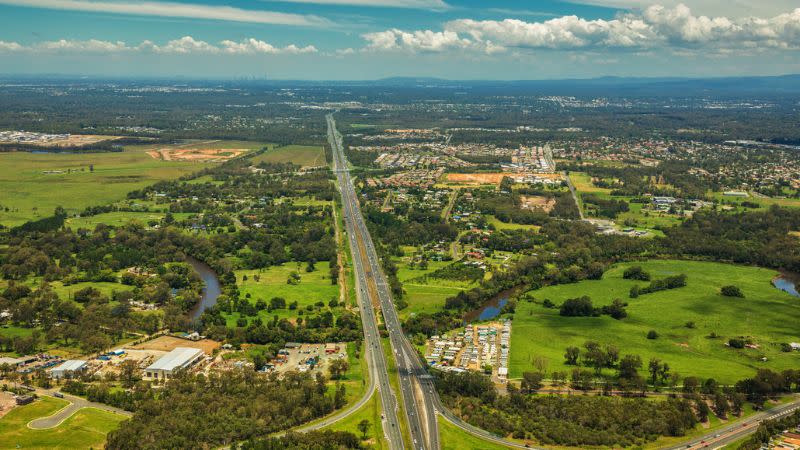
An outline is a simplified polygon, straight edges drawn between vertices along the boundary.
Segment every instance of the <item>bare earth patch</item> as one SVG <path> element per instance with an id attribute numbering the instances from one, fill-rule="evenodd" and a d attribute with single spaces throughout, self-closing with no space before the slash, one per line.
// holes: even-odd
<path id="1" fill-rule="evenodd" d="M 445 180 L 448 182 L 454 183 L 475 185 L 488 184 L 494 184 L 499 185 L 503 178 L 508 177 L 518 179 L 530 176 L 547 179 L 563 179 L 562 175 L 557 173 L 522 173 L 501 172 L 497 173 L 447 173 Z"/>
<path id="2" fill-rule="evenodd" d="M 555 207 L 556 202 L 554 198 L 551 198 L 539 196 L 520 196 L 522 209 L 540 209 L 548 213 Z"/>
<path id="3" fill-rule="evenodd" d="M 197 341 L 193 341 L 171 336 L 161 336 L 153 340 L 134 346 L 135 349 L 150 350 L 156 350 L 168 352 L 179 347 L 185 347 L 201 349 L 207 354 L 211 354 L 216 349 L 220 347 L 221 343 L 209 339 L 205 339 Z"/>
<path id="4" fill-rule="evenodd" d="M 7 392 L 0 392 L 0 419 L 6 414 L 12 410 L 16 404 L 14 397 L 11 393 Z"/>
<path id="5" fill-rule="evenodd" d="M 148 151 L 147 154 L 155 159 L 160 159 L 166 161 L 203 162 L 223 162 L 235 157 L 237 157 L 249 151 L 248 149 L 220 149 L 206 148 L 202 149 L 184 148 L 165 148 L 161 149 Z"/>
<path id="6" fill-rule="evenodd" d="M 466 184 L 498 184 L 502 181 L 503 177 L 509 176 L 509 173 L 450 173 L 446 176 L 447 181 Z"/>

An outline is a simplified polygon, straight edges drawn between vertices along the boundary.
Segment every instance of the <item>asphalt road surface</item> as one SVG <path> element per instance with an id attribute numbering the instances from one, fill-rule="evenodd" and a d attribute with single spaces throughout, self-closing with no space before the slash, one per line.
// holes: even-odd
<path id="1" fill-rule="evenodd" d="M 47 429 L 56 427 L 79 410 L 85 408 L 94 408 L 126 416 L 130 417 L 133 413 L 101 403 L 91 402 L 83 398 L 67 394 L 62 394 L 64 399 L 70 403 L 60 410 L 49 416 L 36 419 L 28 423 L 28 427 L 32 429 Z M 36 393 L 41 396 L 54 396 L 55 391 L 39 389 Z"/>
<path id="2" fill-rule="evenodd" d="M 328 137 L 334 154 L 334 168 L 342 198 L 346 233 L 353 257 L 353 265 L 356 282 L 356 291 L 368 354 L 368 361 L 381 398 L 383 411 L 382 418 L 385 437 L 391 449 L 400 449 L 404 448 L 398 415 L 398 402 L 390 386 L 388 367 L 384 355 L 375 312 L 372 306 L 371 286 L 368 284 L 367 273 L 370 269 L 364 266 L 367 257 L 364 250 L 364 242 L 357 221 L 363 222 L 355 193 L 341 146 L 341 137 L 336 130 L 333 117 L 328 114 Z"/>

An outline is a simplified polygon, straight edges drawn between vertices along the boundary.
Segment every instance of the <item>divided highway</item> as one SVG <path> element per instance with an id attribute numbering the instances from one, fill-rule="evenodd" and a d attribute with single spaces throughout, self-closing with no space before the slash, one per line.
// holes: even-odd
<path id="1" fill-rule="evenodd" d="M 435 404 L 438 400 L 431 380 L 415 351 L 404 335 L 373 242 L 365 224 L 343 152 L 341 135 L 337 132 L 334 118 L 330 113 L 327 117 L 329 141 L 333 150 L 334 167 L 338 180 L 341 193 L 345 218 L 345 226 L 353 256 L 353 263 L 358 286 L 357 291 L 364 325 L 366 342 L 372 351 L 374 366 L 383 403 L 387 437 L 392 448 L 403 448 L 397 416 L 397 402 L 388 385 L 389 376 L 383 355 L 373 306 L 381 309 L 398 371 L 402 398 L 413 448 L 417 450 L 439 449 L 438 432 Z"/>
<path id="2" fill-rule="evenodd" d="M 334 152 L 334 170 L 337 176 L 342 198 L 346 231 L 353 258 L 353 264 L 357 287 L 356 293 L 360 311 L 368 355 L 368 360 L 372 373 L 371 377 L 375 380 L 381 397 L 383 412 L 382 416 L 383 420 L 382 424 L 386 439 L 391 449 L 404 449 L 398 414 L 398 405 L 389 381 L 388 367 L 385 359 L 368 283 L 364 263 L 363 241 L 354 222 L 354 217 L 361 218 L 361 214 L 355 199 L 355 193 L 341 148 L 341 137 L 336 130 L 333 118 L 328 115 L 328 137 Z M 352 208 L 355 201 L 356 209 Z"/>

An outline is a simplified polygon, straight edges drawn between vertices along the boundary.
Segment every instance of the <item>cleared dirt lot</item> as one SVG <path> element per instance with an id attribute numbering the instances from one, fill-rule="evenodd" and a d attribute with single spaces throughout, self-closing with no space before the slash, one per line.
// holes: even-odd
<path id="1" fill-rule="evenodd" d="M 509 173 L 449 173 L 446 177 L 447 182 L 451 182 L 465 184 L 499 184 L 503 178 L 510 175 Z"/>
<path id="2" fill-rule="evenodd" d="M 4 392 L 0 391 L 0 418 L 9 412 L 16 404 L 14 397 L 10 392 Z"/>
<path id="3" fill-rule="evenodd" d="M 556 203 L 555 200 L 556 199 L 539 196 L 520 196 L 521 204 L 522 209 L 540 209 L 546 212 L 550 212 L 554 207 Z"/>
<path id="4" fill-rule="evenodd" d="M 223 162 L 246 153 L 249 149 L 223 149 L 205 148 L 197 149 L 175 148 L 164 148 L 150 151 L 146 153 L 155 159 L 167 161 L 209 162 Z"/>
<path id="5" fill-rule="evenodd" d="M 499 185 L 504 177 L 509 177 L 518 182 L 534 182 L 544 180 L 559 180 L 563 179 L 563 175 L 556 173 L 511 172 L 496 172 L 494 173 L 450 173 L 445 176 L 445 181 L 449 183 L 471 185 L 483 185 L 492 184 Z"/>
<path id="6" fill-rule="evenodd" d="M 145 350 L 154 350 L 168 352 L 178 347 L 184 347 L 201 349 L 209 356 L 215 349 L 219 348 L 221 344 L 219 342 L 207 339 L 196 341 L 169 336 L 161 336 L 157 338 L 132 347 L 131 348 Z"/>

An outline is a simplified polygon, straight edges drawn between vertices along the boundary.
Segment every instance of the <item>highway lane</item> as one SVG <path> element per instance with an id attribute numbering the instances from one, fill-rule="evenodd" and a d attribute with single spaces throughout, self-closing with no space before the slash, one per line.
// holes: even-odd
<path id="1" fill-rule="evenodd" d="M 774 407 L 741 420 L 737 421 L 726 427 L 671 447 L 667 450 L 689 449 L 720 448 L 725 446 L 757 431 L 758 427 L 763 421 L 778 419 L 790 414 L 800 408 L 800 400 L 796 400 L 792 402 Z"/>
<path id="2" fill-rule="evenodd" d="M 354 259 L 359 260 L 355 270 L 362 285 L 367 287 L 361 293 L 370 294 L 368 299 L 377 301 L 383 315 L 398 373 L 400 388 L 413 448 L 422 450 L 439 448 L 438 437 L 438 427 L 433 399 L 424 394 L 434 392 L 432 384 L 416 352 L 404 336 L 372 239 L 362 217 L 358 200 L 347 170 L 347 164 L 342 147 L 341 136 L 336 129 L 333 118 L 330 114 L 327 118 L 329 130 L 329 139 L 334 152 L 335 169 L 340 182 L 340 187 L 346 218 L 346 225 L 353 249 Z"/>
<path id="3" fill-rule="evenodd" d="M 384 355 L 374 310 L 372 304 L 367 277 L 368 270 L 364 266 L 362 245 L 355 222 L 353 217 L 360 217 L 360 211 L 353 208 L 355 194 L 341 147 L 341 137 L 336 131 L 332 116 L 328 115 L 328 136 L 331 146 L 334 150 L 334 168 L 342 198 L 345 223 L 348 241 L 353 255 L 353 265 L 357 286 L 356 293 L 360 311 L 372 376 L 376 381 L 377 388 L 381 396 L 383 412 L 382 417 L 384 433 L 390 448 L 395 449 L 403 449 L 404 445 L 400 428 L 397 400 L 391 388 L 387 364 Z"/>

